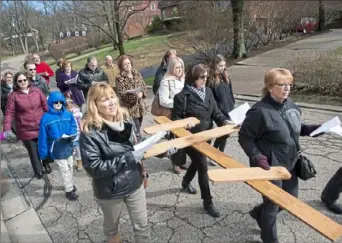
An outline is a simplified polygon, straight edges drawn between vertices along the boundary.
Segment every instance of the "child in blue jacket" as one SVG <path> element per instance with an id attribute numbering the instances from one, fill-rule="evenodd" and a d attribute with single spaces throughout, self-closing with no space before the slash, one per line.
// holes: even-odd
<path id="1" fill-rule="evenodd" d="M 60 92 L 50 92 L 48 100 L 49 111 L 44 114 L 40 122 L 40 127 L 38 139 L 38 147 L 40 158 L 43 160 L 49 157 L 55 161 L 58 165 L 66 192 L 66 197 L 70 200 L 76 200 L 78 196 L 75 194 L 76 188 L 73 183 L 73 141 L 77 135 L 77 125 L 72 113 L 66 109 L 66 101 L 64 95 Z"/>

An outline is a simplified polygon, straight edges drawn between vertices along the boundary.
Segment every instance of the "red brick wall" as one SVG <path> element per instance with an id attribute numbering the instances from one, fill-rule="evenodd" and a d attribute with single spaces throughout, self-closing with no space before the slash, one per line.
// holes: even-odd
<path id="1" fill-rule="evenodd" d="M 158 1 L 154 0 L 153 0 L 147 8 L 143 11 L 137 13 L 131 16 L 127 21 L 124 32 L 124 37 L 126 38 L 130 38 L 144 35 L 146 32 L 146 28 L 151 22 L 154 16 L 159 15 L 160 17 L 161 12 L 159 8 L 158 7 Z M 154 4 L 154 10 L 151 9 L 152 4 Z"/>

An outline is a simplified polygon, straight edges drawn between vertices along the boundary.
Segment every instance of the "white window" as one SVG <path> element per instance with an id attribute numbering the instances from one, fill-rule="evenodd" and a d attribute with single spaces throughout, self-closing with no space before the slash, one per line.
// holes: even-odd
<path id="1" fill-rule="evenodd" d="M 151 4 L 151 10 L 155 10 L 156 8 L 155 9 L 155 4 L 153 4 L 155 3 Z"/>
<path id="2" fill-rule="evenodd" d="M 134 10 L 134 6 L 132 5 L 128 7 L 129 12 L 130 11 L 133 11 Z"/>

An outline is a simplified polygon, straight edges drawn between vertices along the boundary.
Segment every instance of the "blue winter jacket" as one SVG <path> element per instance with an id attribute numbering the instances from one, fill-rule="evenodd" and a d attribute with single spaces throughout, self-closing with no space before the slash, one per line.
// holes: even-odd
<path id="1" fill-rule="evenodd" d="M 42 160 L 49 157 L 52 159 L 66 159 L 73 154 L 73 140 L 77 134 L 77 125 L 72 113 L 66 109 L 66 103 L 65 98 L 61 92 L 55 92 L 50 93 L 48 100 L 49 111 L 44 114 L 40 122 L 40 128 L 38 138 L 38 148 L 40 157 Z M 54 102 L 58 101 L 62 101 L 63 105 L 61 110 L 56 110 L 53 106 Z M 71 137 L 66 138 L 62 138 L 63 133 Z"/>

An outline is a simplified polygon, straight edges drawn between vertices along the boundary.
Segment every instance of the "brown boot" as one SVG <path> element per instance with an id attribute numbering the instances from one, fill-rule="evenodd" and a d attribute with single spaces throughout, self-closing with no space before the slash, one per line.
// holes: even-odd
<path id="1" fill-rule="evenodd" d="M 108 243 L 122 243 L 121 238 L 120 240 L 120 235 L 118 234 L 116 235 L 110 239 L 109 238 Z"/>
<path id="2" fill-rule="evenodd" d="M 77 171 L 82 171 L 83 169 L 82 161 L 81 160 L 77 160 Z"/>

